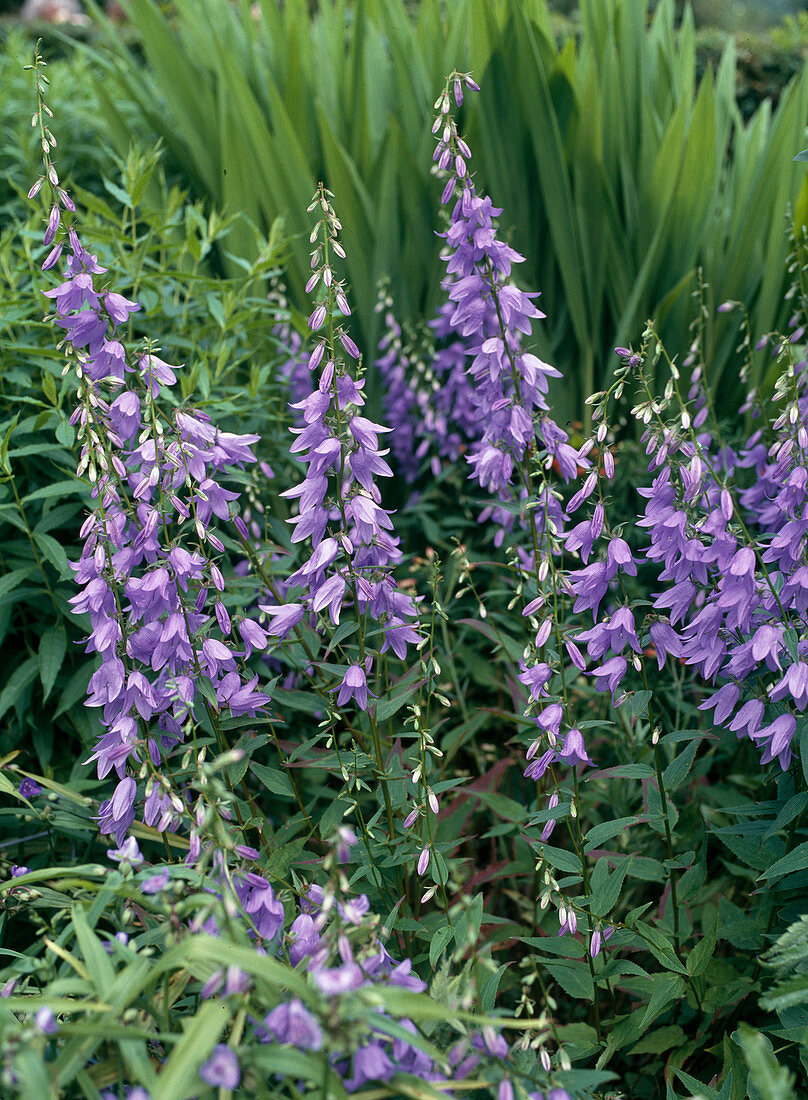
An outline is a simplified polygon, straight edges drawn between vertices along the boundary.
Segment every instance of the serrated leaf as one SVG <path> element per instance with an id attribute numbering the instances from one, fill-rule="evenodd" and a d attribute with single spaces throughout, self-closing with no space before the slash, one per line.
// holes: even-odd
<path id="1" fill-rule="evenodd" d="M 663 779 L 667 793 L 676 789 L 686 778 L 692 765 L 699 746 L 699 741 L 691 740 L 683 751 L 674 758 L 663 773 Z"/>
<path id="2" fill-rule="evenodd" d="M 590 908 L 593 915 L 599 917 L 604 917 L 611 913 L 619 898 L 625 878 L 629 870 L 631 858 L 623 859 L 612 873 L 605 876 L 602 882 L 595 883 L 594 874 L 591 880 L 591 899 Z M 606 859 L 602 857 L 597 866 L 607 866 Z"/>
<path id="3" fill-rule="evenodd" d="M 131 207 L 135 205 L 132 198 L 126 190 L 105 177 L 102 177 L 102 181 L 107 191 L 125 207 Z"/>
<path id="4" fill-rule="evenodd" d="M 575 854 L 559 848 L 546 844 L 542 844 L 539 849 L 549 865 L 555 869 L 571 873 L 581 873 L 581 862 Z"/>
<path id="5" fill-rule="evenodd" d="M 750 1070 L 750 1080 L 758 1091 L 762 1100 L 797 1100 L 793 1087 L 793 1077 L 785 1067 L 780 1066 L 767 1040 L 764 1035 L 745 1024 L 740 1024 L 738 1037 L 744 1058 Z"/>
<path id="6" fill-rule="evenodd" d="M 18 423 L 19 414 L 15 414 L 5 431 L 3 436 L 2 443 L 0 443 L 0 467 L 7 473 L 11 474 L 11 468 L 8 456 L 8 451 L 11 437 Z"/>
<path id="7" fill-rule="evenodd" d="M 793 872 L 805 870 L 808 866 L 808 841 L 795 847 L 791 852 L 779 859 L 758 877 L 772 883 Z"/>
<path id="8" fill-rule="evenodd" d="M 634 825 L 648 820 L 641 816 L 631 816 L 604 822 L 592 827 L 585 836 L 585 851 L 588 852 L 627 830 Z"/>
<path id="9" fill-rule="evenodd" d="M 636 691 L 631 695 L 628 702 L 629 712 L 634 719 L 646 714 L 648 703 L 652 697 L 652 691 L 644 689 Z"/>
<path id="10" fill-rule="evenodd" d="M 271 878 L 275 877 L 282 879 L 286 877 L 292 864 L 304 849 L 306 841 L 302 838 L 298 838 L 274 849 L 269 856 L 266 866 L 266 873 Z"/>
<path id="11" fill-rule="evenodd" d="M 292 799 L 294 798 L 294 789 L 288 775 L 279 769 L 273 768 L 251 761 L 248 769 L 257 777 L 267 790 L 276 795 Z"/>
<path id="12" fill-rule="evenodd" d="M 591 781 L 597 779 L 631 778 L 638 779 L 651 778 L 656 774 L 655 769 L 648 765 L 636 763 L 634 764 L 624 765 L 588 772 L 584 777 L 585 781 Z"/>
<path id="13" fill-rule="evenodd" d="M 429 949 L 429 959 L 433 970 L 437 969 L 437 964 L 443 952 L 454 937 L 454 928 L 449 925 L 445 925 L 431 938 Z"/>
<path id="14" fill-rule="evenodd" d="M 69 423 L 67 419 L 64 418 L 59 420 L 55 430 L 55 435 L 58 442 L 67 447 L 72 447 L 75 442 L 75 429 Z"/>
<path id="15" fill-rule="evenodd" d="M 223 305 L 221 299 L 218 295 L 208 294 L 207 301 L 209 310 L 214 319 L 223 331 L 226 327 L 227 323 Z"/>
<path id="16" fill-rule="evenodd" d="M 650 1024 L 670 1005 L 684 997 L 685 993 L 684 981 L 676 975 L 664 974 L 658 974 L 653 976 L 652 994 L 645 1012 L 642 1018 L 642 1031 Z"/>
<path id="17" fill-rule="evenodd" d="M 380 699 L 376 706 L 376 722 L 381 723 L 386 721 L 411 699 L 420 689 L 423 684 L 423 680 L 419 680 L 401 690 Z"/>
<path id="18" fill-rule="evenodd" d="M 709 928 L 702 938 L 693 948 L 686 959 L 687 971 L 694 977 L 702 973 L 707 968 L 715 949 L 718 924 L 718 917 L 716 916 Z"/>
<path id="19" fill-rule="evenodd" d="M 553 977 L 565 993 L 577 999 L 591 1002 L 594 992 L 592 978 L 588 966 L 585 962 L 572 960 L 562 961 L 553 962 L 545 962 L 543 965 Z"/>
<path id="20" fill-rule="evenodd" d="M 682 1028 L 677 1025 L 670 1025 L 651 1032 L 642 1039 L 628 1052 L 629 1056 L 633 1056 L 641 1054 L 658 1054 L 683 1043 L 686 1037 Z"/>
<path id="21" fill-rule="evenodd" d="M 685 1071 L 680 1069 L 675 1069 L 676 1075 L 690 1091 L 692 1097 L 701 1100 L 718 1100 L 718 1091 Z"/>
<path id="22" fill-rule="evenodd" d="M 55 719 L 76 704 L 87 693 L 87 687 L 92 670 L 86 666 L 82 666 L 73 674 L 62 692 L 57 709 L 54 715 Z"/>
<path id="23" fill-rule="evenodd" d="M 634 930 L 645 942 L 648 949 L 667 969 L 678 973 L 687 974 L 686 968 L 676 956 L 672 942 L 669 937 L 655 927 L 636 920 L 633 925 Z"/>
<path id="24" fill-rule="evenodd" d="M 341 822 L 345 814 L 350 808 L 349 804 L 346 801 L 338 799 L 332 799 L 321 816 L 319 824 L 320 835 L 325 839 L 331 836 L 336 828 Z"/>
<path id="25" fill-rule="evenodd" d="M 797 737 L 799 757 L 804 779 L 808 785 L 808 719 L 803 717 L 798 720 L 797 729 Z"/>
<path id="26" fill-rule="evenodd" d="M 498 989 L 502 976 L 510 964 L 504 962 L 485 982 L 480 991 L 480 1005 L 481 1011 L 485 1014 L 491 1014 L 494 1008 Z"/>
<path id="27" fill-rule="evenodd" d="M 47 370 L 42 373 L 42 389 L 51 404 L 56 405 L 57 401 L 57 393 L 54 378 Z"/>
<path id="28" fill-rule="evenodd" d="M 355 619 L 346 619 L 341 622 L 331 637 L 327 648 L 324 655 L 327 658 L 334 649 L 355 633 L 358 629 L 358 624 Z"/>
<path id="29" fill-rule="evenodd" d="M 639 1012 L 634 1012 L 628 1016 L 620 1019 L 610 1027 L 606 1039 L 606 1046 L 596 1064 L 597 1068 L 602 1069 L 608 1063 L 615 1052 L 624 1048 L 638 1039 L 642 1030 L 642 1020 Z"/>
<path id="30" fill-rule="evenodd" d="M 24 1095 L 31 1097 L 49 1098 L 54 1095 L 52 1082 L 50 1073 L 41 1055 L 32 1049 L 23 1049 L 14 1057 L 14 1072 L 17 1084 Z M 47 1003 L 43 998 L 42 1005 Z"/>
<path id="31" fill-rule="evenodd" d="M 505 820 L 518 823 L 524 821 L 527 811 L 521 803 L 497 792 L 478 789 L 474 789 L 471 793 L 499 817 Z"/>
<path id="32" fill-rule="evenodd" d="M 219 705 L 214 686 L 210 678 L 206 676 L 198 676 L 195 680 L 196 686 L 208 704 L 217 710 Z"/>
<path id="33" fill-rule="evenodd" d="M 808 974 L 777 983 L 765 996 L 760 998 L 760 1004 L 765 1010 L 780 1012 L 796 1006 L 808 1006 Z"/>

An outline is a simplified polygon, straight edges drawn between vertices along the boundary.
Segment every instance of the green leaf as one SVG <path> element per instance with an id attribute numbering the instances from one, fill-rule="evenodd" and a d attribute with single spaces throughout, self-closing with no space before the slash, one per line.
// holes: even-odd
<path id="1" fill-rule="evenodd" d="M 429 949 L 429 959 L 433 970 L 437 969 L 437 964 L 444 950 L 451 941 L 454 935 L 454 928 L 450 925 L 444 925 L 431 939 Z"/>
<path id="2" fill-rule="evenodd" d="M 780 1066 L 771 1048 L 771 1044 L 763 1034 L 742 1023 L 739 1027 L 738 1037 L 744 1058 L 750 1070 L 750 1081 L 758 1091 L 762 1100 L 797 1100 L 797 1095 L 793 1088 L 793 1077 L 785 1067 Z"/>
<path id="3" fill-rule="evenodd" d="M 347 638 L 352 636 L 358 629 L 358 624 L 355 619 L 348 619 L 342 621 L 331 636 L 324 656 L 327 658 L 336 647 L 342 644 Z"/>
<path id="4" fill-rule="evenodd" d="M 124 207 L 131 207 L 135 205 L 131 197 L 127 191 L 105 177 L 102 177 L 102 181 L 107 191 Z"/>
<path id="5" fill-rule="evenodd" d="M 758 877 L 772 883 L 793 872 L 805 870 L 808 866 L 808 842 L 804 842 L 795 847 L 791 852 L 776 861 Z"/>
<path id="6" fill-rule="evenodd" d="M 775 1011 L 780 1013 L 787 1009 L 799 1006 L 803 1008 L 808 1004 L 808 973 L 778 983 L 764 996 L 760 1000 L 761 1007 L 769 1011 Z"/>
<path id="7" fill-rule="evenodd" d="M 188 1100 L 199 1092 L 198 1070 L 209 1057 L 231 1017 L 231 1010 L 227 1000 L 212 999 L 204 1002 L 192 1018 L 183 1021 L 184 1034 L 171 1052 L 162 1070 L 158 1075 L 151 1093 L 153 1100 Z"/>
<path id="8" fill-rule="evenodd" d="M 525 820 L 527 812 L 524 806 L 515 800 L 497 792 L 478 789 L 474 789 L 471 793 L 477 799 L 490 809 L 499 817 L 508 821 L 518 823 Z"/>
<path id="9" fill-rule="evenodd" d="M 667 794 L 674 790 L 683 782 L 692 766 L 700 741 L 694 740 L 689 742 L 687 746 L 679 755 L 675 757 L 665 770 L 663 774 L 663 780 Z"/>
<path id="10" fill-rule="evenodd" d="M 63 445 L 67 447 L 72 447 L 75 442 L 75 429 L 71 426 L 66 418 L 62 418 L 57 425 L 55 432 L 56 439 Z"/>
<path id="11" fill-rule="evenodd" d="M 591 1002 L 594 994 L 592 978 L 587 963 L 571 960 L 559 961 L 553 962 L 546 962 L 542 965 L 553 977 L 566 994 L 577 999 Z"/>
<path id="12" fill-rule="evenodd" d="M 485 1014 L 492 1014 L 495 1005 L 496 997 L 500 982 L 503 975 L 510 964 L 504 963 L 499 966 L 495 972 L 488 977 L 480 991 L 480 1005 L 481 1011 Z"/>
<path id="13" fill-rule="evenodd" d="M 542 936 L 544 937 L 520 937 L 521 942 L 525 943 L 535 948 L 544 959 L 547 955 L 578 959 L 585 958 L 587 948 L 579 940 L 567 937 Z"/>
<path id="14" fill-rule="evenodd" d="M 65 656 L 67 646 L 66 631 L 61 623 L 44 631 L 41 639 L 38 654 L 39 672 L 44 691 L 44 698 L 47 699 L 53 687 Z"/>
<path id="15" fill-rule="evenodd" d="M 10 781 L 4 773 L 0 772 L 0 791 L 22 801 L 28 806 L 33 808 L 28 800 L 19 794 L 17 787 Z M 20 958 L 26 958 L 22 955 L 19 955 Z M 2 949 L 7 952 L 9 949 Z M 16 954 L 14 951 L 10 954 Z"/>
<path id="16" fill-rule="evenodd" d="M 642 1018 L 642 1031 L 647 1027 L 672 1004 L 682 999 L 685 994 L 684 980 L 676 975 L 657 974 L 652 977 L 652 994 L 645 1012 Z"/>
<path id="17" fill-rule="evenodd" d="M 321 816 L 319 824 L 319 830 L 321 837 L 326 839 L 331 836 L 336 828 L 342 821 L 345 815 L 350 809 L 349 803 L 340 799 L 331 799 L 326 808 Z"/>
<path id="18" fill-rule="evenodd" d="M 285 1080 L 290 1079 L 308 1081 L 317 1086 L 317 1090 L 334 1100 L 347 1100 L 348 1095 L 338 1074 L 328 1065 L 324 1052 L 315 1053 L 296 1049 L 288 1045 L 273 1044 L 252 1049 L 252 1057 L 268 1081 L 276 1079 Z"/>
<path id="19" fill-rule="evenodd" d="M 57 709 L 54 715 L 54 720 L 67 711 L 86 695 L 88 682 L 92 671 L 91 667 L 83 665 L 73 674 L 62 692 Z"/>
<path id="20" fill-rule="evenodd" d="M 423 685 L 423 680 L 418 680 L 403 689 L 380 699 L 376 706 L 376 722 L 381 723 L 386 721 L 411 699 L 420 689 Z"/>
<path id="21" fill-rule="evenodd" d="M 630 827 L 648 819 L 638 816 L 624 817 L 601 823 L 591 828 L 586 835 L 585 853 L 601 846 L 604 842 L 626 831 L 630 828 Z"/>
<path id="22" fill-rule="evenodd" d="M 85 912 L 81 904 L 75 904 L 71 912 L 72 921 L 80 951 L 95 986 L 96 995 L 101 999 L 106 997 L 115 979 L 114 969 L 101 941 L 90 926 Z"/>
<path id="23" fill-rule="evenodd" d="M 31 1097 L 49 1098 L 55 1095 L 50 1073 L 44 1060 L 35 1050 L 23 1048 L 14 1058 L 14 1073 L 22 1094 Z M 47 1000 L 43 999 L 39 1002 L 40 1006 L 47 1004 Z"/>
<path id="24" fill-rule="evenodd" d="M 219 706 L 214 685 L 208 676 L 198 676 L 195 680 L 196 686 L 208 704 L 216 710 Z"/>
<path id="25" fill-rule="evenodd" d="M 601 867 L 607 868 L 607 860 L 602 856 L 598 861 L 590 881 L 591 889 L 591 899 L 590 908 L 593 915 L 599 917 L 604 917 L 611 913 L 619 899 L 625 878 L 629 870 L 630 857 L 622 860 L 613 873 L 599 875 L 596 883 L 596 877 Z"/>
<path id="26" fill-rule="evenodd" d="M 632 693 L 629 699 L 629 712 L 633 718 L 646 715 L 648 703 L 652 697 L 652 692 L 649 690 L 639 690 Z"/>
<path id="27" fill-rule="evenodd" d="M 270 768 L 251 760 L 249 769 L 271 793 L 283 797 L 294 799 L 294 789 L 288 775 L 283 771 L 276 768 Z"/>
<path id="28" fill-rule="evenodd" d="M 222 330 L 226 328 L 227 322 L 221 297 L 213 294 L 208 294 L 207 299 L 208 307 L 212 316 Z"/>
<path id="29" fill-rule="evenodd" d="M 714 953 L 718 926 L 718 919 L 717 914 L 710 926 L 701 939 L 690 952 L 686 960 L 687 969 L 691 976 L 698 976 L 706 969 Z"/>
<path id="30" fill-rule="evenodd" d="M 681 1045 L 685 1042 L 686 1037 L 682 1028 L 677 1025 L 670 1025 L 658 1029 L 648 1034 L 642 1039 L 628 1052 L 630 1057 L 642 1054 L 659 1054 L 673 1047 Z"/>
<path id="31" fill-rule="evenodd" d="M 606 1046 L 595 1065 L 600 1069 L 608 1063 L 615 1052 L 624 1048 L 638 1039 L 643 1028 L 640 1012 L 633 1012 L 629 1016 L 621 1018 L 615 1023 L 611 1025 L 606 1036 Z"/>
<path id="32" fill-rule="evenodd" d="M 19 587 L 21 583 L 32 575 L 37 572 L 36 566 L 29 566 L 13 570 L 0 576 L 0 598 Z"/>
<path id="33" fill-rule="evenodd" d="M 57 393 L 54 379 L 52 374 L 45 370 L 42 374 L 42 385 L 43 391 L 50 402 L 55 406 L 57 402 Z"/>
<path id="34" fill-rule="evenodd" d="M 18 423 L 19 414 L 15 414 L 4 434 L 2 442 L 0 445 L 0 466 L 6 473 L 11 474 L 11 468 L 8 456 L 8 451 L 11 437 Z"/>
<path id="35" fill-rule="evenodd" d="M 549 865 L 555 869 L 572 873 L 581 873 L 581 865 L 580 861 L 576 855 L 563 849 L 557 848 L 547 844 L 541 844 L 539 851 Z"/>
<path id="36" fill-rule="evenodd" d="M 808 719 L 803 717 L 798 720 L 797 727 L 797 737 L 799 757 L 804 779 L 808 785 Z"/>
<path id="37" fill-rule="evenodd" d="M 586 781 L 591 781 L 597 779 L 612 779 L 625 778 L 638 779 L 651 778 L 656 774 L 655 769 L 648 765 L 636 763 L 637 764 L 622 765 L 590 772 L 584 776 Z"/>
<path id="38" fill-rule="evenodd" d="M 73 576 L 64 547 L 52 536 L 35 530 L 33 536 L 39 548 L 44 556 L 56 570 L 61 580 Z"/>
<path id="39" fill-rule="evenodd" d="M 86 494 L 88 487 L 84 482 L 76 478 L 51 483 L 26 495 L 23 499 L 23 504 L 28 504 L 37 501 L 50 499 L 56 497 L 61 498 L 71 494 Z"/>
<path id="40" fill-rule="evenodd" d="M 691 1097 L 701 1100 L 718 1100 L 719 1095 L 717 1090 L 701 1081 L 692 1075 L 680 1069 L 676 1068 L 674 1070 L 677 1076 L 690 1091 Z"/>
<path id="41" fill-rule="evenodd" d="M 648 949 L 667 969 L 678 973 L 687 974 L 687 969 L 679 960 L 675 953 L 672 940 L 657 928 L 640 921 L 635 921 L 630 925 L 645 942 Z M 629 923 L 628 916 L 625 923 Z"/>
<path id="42" fill-rule="evenodd" d="M 8 679 L 5 686 L 0 694 L 0 719 L 13 706 L 17 703 L 23 693 L 37 675 L 38 661 L 36 657 L 31 657 L 16 669 Z"/>
<path id="43" fill-rule="evenodd" d="M 302 852 L 306 842 L 304 838 L 298 838 L 274 849 L 269 856 L 266 866 L 266 872 L 270 878 L 274 877 L 282 879 L 286 877 L 292 864 Z"/>

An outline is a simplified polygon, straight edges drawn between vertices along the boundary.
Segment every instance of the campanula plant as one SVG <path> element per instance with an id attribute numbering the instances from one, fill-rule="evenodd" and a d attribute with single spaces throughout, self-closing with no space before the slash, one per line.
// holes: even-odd
<path id="1" fill-rule="evenodd" d="M 124 1095 L 177 1095 L 205 1088 L 294 1087 L 277 1056 L 288 1046 L 297 1054 L 295 1078 L 342 1094 L 401 1076 L 438 1083 L 478 1074 L 478 1085 L 513 1095 L 513 1078 L 529 1086 L 547 1081 L 547 1070 L 515 1058 L 492 1016 L 474 1016 L 467 993 L 445 991 L 452 1044 L 436 1028 L 446 1011 L 422 995 L 426 987 L 412 964 L 388 952 L 366 895 L 355 895 L 342 865 L 351 863 L 358 836 L 348 825 L 319 826 L 319 883 L 286 876 L 258 791 L 239 765 L 266 740 L 248 729 L 245 743 L 231 748 L 231 731 L 271 725 L 272 683 L 247 663 L 307 620 L 302 649 L 322 642 L 321 610 L 338 630 L 343 607 L 355 617 L 357 654 L 336 682 L 329 682 L 330 665 L 309 652 L 309 665 L 295 675 L 317 680 L 316 692 L 330 716 L 326 736 L 338 747 L 337 716 L 352 702 L 369 723 L 392 843 L 396 827 L 368 677 L 382 678 L 372 662 L 390 651 L 401 661 L 417 635 L 418 601 L 400 591 L 391 573 L 400 556 L 373 477 L 389 471 L 377 443 L 382 427 L 360 415 L 362 382 L 338 359 L 337 342 L 352 360 L 359 354 L 333 313 L 349 314 L 347 297 L 330 269 L 330 253 L 339 256 L 338 223 L 324 187 L 314 200 L 320 215 L 312 287 L 321 279 L 327 293 L 308 321 L 314 333 L 328 323 L 327 335 L 311 354 L 310 369 L 324 361 L 318 385 L 300 406 L 304 426 L 294 430 L 308 476 L 287 495 L 299 500 L 290 545 L 312 539 L 310 557 L 276 583 L 285 555 L 264 555 L 236 510 L 241 497 L 230 472 L 254 461 L 258 436 L 226 432 L 203 410 L 170 398 L 179 373 L 147 340 L 132 353 L 128 344 L 140 304 L 113 290 L 107 269 L 84 246 L 70 218 L 77 211 L 53 164 L 43 61 L 37 55 L 35 71 L 44 171 L 30 193 L 50 193 L 43 270 L 51 271 L 67 256 L 63 281 L 45 292 L 56 308 L 49 320 L 65 334 L 60 346 L 77 381 L 74 424 L 81 447 L 78 472 L 90 480 L 92 509 L 82 529 L 83 551 L 73 568 L 80 591 L 71 603 L 90 620 L 86 651 L 96 656 L 85 704 L 98 712 L 101 733 L 89 759 L 102 779 L 115 776 L 96 817 L 111 869 L 87 866 L 82 890 L 101 903 L 72 908 L 71 925 L 97 992 L 149 957 L 148 938 L 170 916 L 171 942 L 202 952 L 198 964 L 185 961 L 201 1007 L 179 1016 L 199 1042 L 172 1047 L 171 1001 L 164 996 L 161 1018 L 167 1037 L 131 1056 L 116 1083 Z M 58 1077 L 70 1028 L 70 1005 L 43 1005 L 11 1046 L 4 1079 L 10 1089 L 29 1089 L 48 1062 Z M 248 557 L 239 564 L 255 571 L 255 601 L 283 592 L 283 604 L 246 603 L 232 615 L 224 538 Z M 18 865 L 13 871 L 14 898 L 25 904 L 42 872 Z M 116 910 L 122 926 L 139 925 L 147 939 L 120 930 L 105 944 L 94 930 L 102 916 L 115 926 Z M 379 846 L 355 801 L 356 819 L 371 861 Z M 130 1014 L 147 987 L 135 983 L 116 1011 Z M 13 978 L 3 990 L 12 1011 L 28 996 Z M 163 843 L 163 859 L 143 855 L 138 838 Z M 43 788 L 29 777 L 20 796 L 38 798 Z M 421 784 L 430 815 L 439 812 L 435 792 Z M 181 956 L 163 958 L 167 980 Z M 330 645 L 342 654 L 344 637 L 332 631 Z M 297 788 L 301 822 L 312 823 Z M 217 1042 L 232 1017 L 229 1043 Z M 417 873 L 427 870 L 422 847 Z"/>
<path id="2" fill-rule="evenodd" d="M 42 267 L 55 280 L 44 292 L 75 397 L 78 474 L 90 485 L 71 607 L 90 624 L 83 645 L 92 663 L 86 702 L 98 733 L 85 759 L 100 781 L 88 796 L 9 761 L 19 820 L 67 831 L 65 804 L 92 806 L 98 830 L 81 862 L 67 867 L 32 846 L 0 887 L 10 912 L 36 935 L 16 938 L 2 988 L 3 1086 L 12 1094 L 165 1098 L 200 1096 L 497 1096 L 497 1100 L 758 1095 L 793 1095 L 789 1073 L 805 1057 L 803 986 L 783 983 L 784 955 L 801 960 L 806 737 L 806 417 L 803 299 L 799 295 L 790 337 L 766 336 L 779 367 L 775 416 L 750 394 L 751 436 L 717 421 L 706 376 L 703 300 L 680 365 L 648 323 L 637 351 L 620 347 L 614 381 L 591 398 L 591 432 L 553 419 L 549 381 L 560 373 L 536 354 L 539 292 L 518 285 L 520 255 L 503 239 L 493 198 L 478 192 L 461 110 L 477 86 L 469 72 L 451 72 L 435 103 L 435 191 L 443 212 L 444 301 L 430 325 L 434 351 L 423 354 L 401 333 L 390 296 L 380 369 L 391 384 L 382 424 L 368 415 L 365 372 L 355 338 L 337 198 L 321 183 L 307 208 L 312 222 L 308 316 L 276 318 L 274 337 L 288 349 L 290 444 L 275 471 L 257 432 L 230 431 L 147 335 L 145 309 L 81 240 L 76 205 L 55 170 L 42 58 L 34 63 L 44 171 L 30 192 L 48 196 Z M 398 462 L 413 493 L 396 512 L 387 492 Z M 642 449 L 632 449 L 624 423 L 627 401 L 641 427 Z M 429 513 L 432 500 L 454 485 L 453 514 Z M 769 962 L 779 983 L 759 1001 Z"/>

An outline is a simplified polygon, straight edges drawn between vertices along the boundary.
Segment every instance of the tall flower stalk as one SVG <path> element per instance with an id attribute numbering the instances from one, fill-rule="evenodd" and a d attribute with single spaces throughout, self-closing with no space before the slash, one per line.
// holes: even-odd
<path id="1" fill-rule="evenodd" d="M 318 217 L 312 233 L 312 274 L 306 287 L 309 292 L 319 289 L 320 297 L 308 320 L 315 341 L 307 365 L 316 381 L 306 397 L 292 405 L 302 418 L 302 426 L 291 429 L 296 437 L 290 452 L 299 456 L 306 472 L 302 481 L 282 494 L 297 502 L 297 514 L 292 520 L 292 543 L 309 543 L 310 554 L 288 578 L 285 602 L 260 605 L 269 619 L 269 633 L 283 639 L 305 619 L 327 614 L 332 631 L 339 626 L 346 608 L 355 622 L 356 653 L 340 670 L 341 680 L 332 686 L 338 709 L 351 702 L 366 715 L 391 838 L 396 830 L 383 745 L 374 709 L 374 686 L 381 673 L 380 661 L 388 651 L 404 661 L 409 645 L 421 643 L 416 629 L 418 613 L 415 599 L 400 589 L 392 572 L 402 557 L 391 514 L 382 504 L 377 479 L 393 475 L 379 441 L 390 429 L 363 416 L 364 386 L 358 349 L 343 323 L 351 315 L 346 292 L 333 267 L 345 254 L 338 237 L 341 226 L 331 203 L 331 193 L 321 184 L 308 209 Z"/>
<path id="2" fill-rule="evenodd" d="M 251 449 L 259 437 L 220 431 L 206 413 L 166 399 L 181 369 L 167 364 L 147 340 L 135 351 L 126 347 L 123 333 L 141 306 L 114 290 L 96 256 L 84 248 L 75 227 L 61 224 L 76 208 L 61 185 L 49 152 L 56 144 L 44 120 L 50 113 L 44 99 L 47 80 L 36 57 L 38 110 L 33 120 L 42 133 L 43 173 L 31 189 L 31 198 L 44 186 L 53 196 L 43 243 L 52 247 L 41 267 L 49 271 L 67 253 L 64 281 L 44 292 L 56 311 L 49 318 L 64 334 L 58 346 L 67 360 L 63 373 L 76 378 L 76 407 L 71 417 L 82 449 L 76 475 L 89 478 L 95 506 L 82 527 L 83 549 L 73 568 L 80 593 L 71 600 L 75 614 L 88 614 L 92 629 L 85 648 L 101 659 L 88 684 L 87 706 L 98 709 L 104 731 L 91 756 L 101 779 L 113 771 L 118 780 L 111 797 L 101 804 L 98 819 L 101 832 L 114 835 L 119 848 L 139 811 L 145 823 L 161 832 L 178 828 L 190 812 L 181 787 L 173 783 L 166 762 L 183 754 L 189 730 L 196 741 L 196 713 L 206 710 L 222 751 L 227 748 L 219 716 L 256 715 L 270 701 L 245 663 L 253 651 L 265 648 L 268 638 L 257 622 L 245 616 L 232 623 L 223 601 L 225 578 L 219 563 L 225 547 L 216 532 L 216 521 L 227 524 L 239 495 L 222 484 L 229 471 L 256 460 Z"/>

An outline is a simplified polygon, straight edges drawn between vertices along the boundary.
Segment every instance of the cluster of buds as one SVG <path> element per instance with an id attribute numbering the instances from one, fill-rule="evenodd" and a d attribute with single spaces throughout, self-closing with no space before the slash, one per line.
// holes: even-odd
<path id="1" fill-rule="evenodd" d="M 441 205 L 448 203 L 455 191 L 457 181 L 465 178 L 467 174 L 467 162 L 471 157 L 471 152 L 466 142 L 458 133 L 456 123 L 452 113 L 452 93 L 457 107 L 462 106 L 464 95 L 463 88 L 467 87 L 474 91 L 479 91 L 479 87 L 469 73 L 459 73 L 455 71 L 447 78 L 445 86 L 441 94 L 434 103 L 434 109 L 438 112 L 432 127 L 432 134 L 441 133 L 433 153 L 433 162 L 436 162 L 438 173 L 448 173 L 448 178 L 441 196 Z"/>

